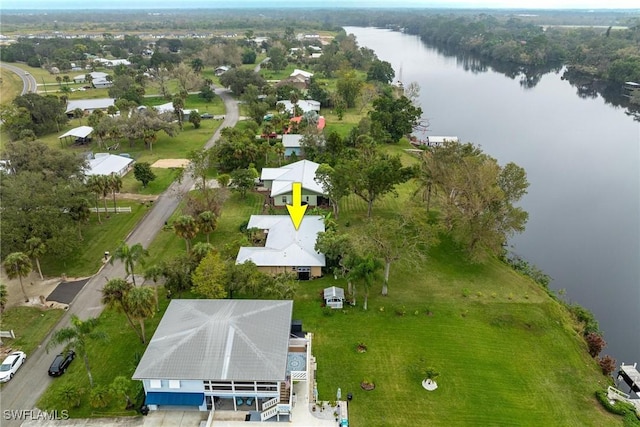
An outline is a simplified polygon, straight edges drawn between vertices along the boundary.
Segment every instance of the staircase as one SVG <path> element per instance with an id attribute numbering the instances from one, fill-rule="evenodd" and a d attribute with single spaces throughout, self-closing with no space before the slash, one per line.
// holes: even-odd
<path id="1" fill-rule="evenodd" d="M 290 388 L 285 388 L 283 384 L 283 386 L 280 390 L 279 402 L 285 404 L 289 403 L 290 397 Z"/>

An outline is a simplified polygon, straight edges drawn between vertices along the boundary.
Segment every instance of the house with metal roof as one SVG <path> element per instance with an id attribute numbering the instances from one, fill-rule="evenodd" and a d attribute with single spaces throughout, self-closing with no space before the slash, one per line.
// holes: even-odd
<path id="1" fill-rule="evenodd" d="M 94 175 L 110 175 L 115 174 L 122 177 L 130 170 L 134 161 L 132 158 L 106 153 L 97 153 L 88 160 L 88 169 L 85 170 L 85 175 L 89 176 Z"/>
<path id="2" fill-rule="evenodd" d="M 328 203 L 328 199 L 325 197 L 323 188 L 315 179 L 316 171 L 320 164 L 307 160 L 302 160 L 277 168 L 263 168 L 260 179 L 266 189 L 270 191 L 270 198 L 274 206 L 285 206 L 292 203 L 292 186 L 293 182 L 300 182 L 302 189 L 302 203 L 312 206 L 316 206 Z"/>
<path id="3" fill-rule="evenodd" d="M 308 340 L 292 334 L 292 300 L 248 300 L 176 299 L 171 301 L 132 377 L 142 382 L 146 398 L 145 403 L 150 410 L 169 409 L 210 411 L 210 419 L 220 410 L 252 412 L 260 420 L 266 420 L 276 416 L 291 415 L 293 381 L 306 381 L 308 368 L 311 364 L 307 350 Z"/>
<path id="4" fill-rule="evenodd" d="M 67 107 L 65 113 L 72 116 L 75 109 L 79 109 L 86 113 L 91 113 L 96 110 L 101 110 L 105 111 L 111 106 L 115 106 L 115 98 L 99 98 L 95 99 L 90 99 L 68 100 Z"/>
<path id="5" fill-rule="evenodd" d="M 305 215 L 297 231 L 289 215 L 252 215 L 246 227 L 259 229 L 266 236 L 264 247 L 241 247 L 236 259 L 236 264 L 241 264 L 247 261 L 251 261 L 257 265 L 260 271 L 270 274 L 278 274 L 287 272 L 295 274 L 299 280 L 306 280 L 322 276 L 322 269 L 326 264 L 325 255 L 316 251 L 315 246 L 318 234 L 325 231 L 324 218 L 318 215 Z"/>
<path id="6" fill-rule="evenodd" d="M 311 100 L 299 100 L 295 105 L 300 108 L 303 114 L 312 111 L 319 113 L 321 108 L 321 104 L 319 101 Z M 281 100 L 276 103 L 279 104 L 283 104 L 284 110 L 290 114 L 294 114 L 294 108 L 293 103 L 289 100 Z"/>
<path id="7" fill-rule="evenodd" d="M 297 156 L 301 156 L 302 152 L 301 144 L 300 143 L 303 136 L 302 134 L 286 134 L 282 136 L 282 143 L 285 149 L 284 156 L 288 157 L 295 153 Z"/>
<path id="8" fill-rule="evenodd" d="M 101 72 L 89 72 L 91 73 L 77 75 L 73 77 L 74 82 L 77 83 L 85 83 L 86 81 L 86 75 L 90 75 L 92 80 L 106 79 L 108 75 L 107 73 Z"/>

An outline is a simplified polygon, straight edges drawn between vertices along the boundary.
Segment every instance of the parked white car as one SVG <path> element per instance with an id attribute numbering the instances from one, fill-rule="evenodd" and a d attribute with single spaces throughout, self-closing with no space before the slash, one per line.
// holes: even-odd
<path id="1" fill-rule="evenodd" d="M 13 378 L 18 369 L 22 366 L 26 359 L 26 354 L 21 351 L 16 351 L 7 356 L 0 366 L 0 382 L 7 382 Z"/>

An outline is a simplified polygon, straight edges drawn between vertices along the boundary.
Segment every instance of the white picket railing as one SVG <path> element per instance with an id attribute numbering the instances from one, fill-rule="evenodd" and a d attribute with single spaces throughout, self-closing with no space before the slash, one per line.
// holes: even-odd
<path id="1" fill-rule="evenodd" d="M 262 410 L 264 411 L 278 404 L 280 400 L 279 397 L 276 397 L 272 399 L 267 401 L 262 404 Z"/>
<path id="2" fill-rule="evenodd" d="M 264 421 L 269 419 L 278 414 L 278 408 L 277 406 L 262 412 L 260 415 L 261 419 L 261 421 Z"/>
<path id="3" fill-rule="evenodd" d="M 107 212 L 108 213 L 131 213 L 132 209 L 130 206 L 128 207 L 116 207 L 115 209 L 112 207 L 107 207 L 105 212 L 105 208 L 94 208 L 96 207 L 90 208 L 90 211 L 94 213 L 98 212 L 103 213 Z"/>
<path id="4" fill-rule="evenodd" d="M 291 381 L 306 381 L 307 379 L 307 372 L 305 371 L 291 371 L 290 373 L 291 377 Z"/>

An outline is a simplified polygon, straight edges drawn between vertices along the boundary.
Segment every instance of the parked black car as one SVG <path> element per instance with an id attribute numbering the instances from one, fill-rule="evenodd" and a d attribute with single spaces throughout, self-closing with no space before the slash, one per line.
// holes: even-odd
<path id="1" fill-rule="evenodd" d="M 65 354 L 65 353 L 58 354 L 55 358 L 50 367 L 47 373 L 51 376 L 59 376 L 63 374 L 66 370 L 75 357 L 75 351 L 70 351 Z"/>

